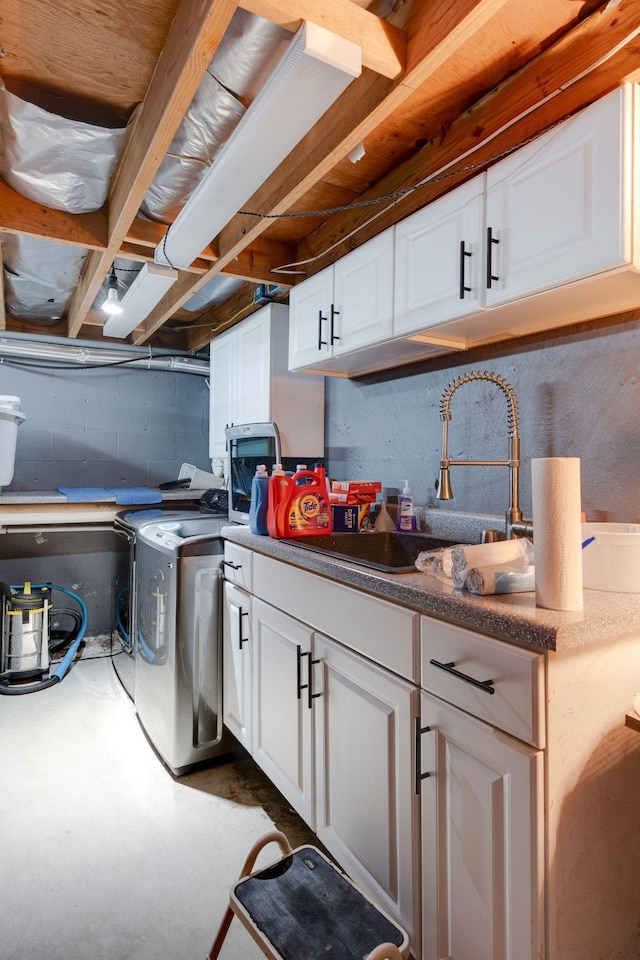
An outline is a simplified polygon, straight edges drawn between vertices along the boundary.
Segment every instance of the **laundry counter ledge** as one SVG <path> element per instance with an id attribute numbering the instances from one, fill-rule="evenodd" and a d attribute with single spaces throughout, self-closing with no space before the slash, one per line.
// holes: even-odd
<path id="1" fill-rule="evenodd" d="M 65 496 L 57 491 L 28 491 L 0 493 L 0 533 L 15 532 L 26 532 L 47 527 L 108 526 L 112 524 L 116 514 L 128 508 L 124 505 L 116 503 L 116 498 L 79 502 L 69 502 Z M 197 501 L 202 494 L 202 490 L 152 491 L 161 494 L 163 504 L 169 502 L 189 504 Z M 137 508 L 143 508 L 145 504 L 137 504 Z"/>
<path id="2" fill-rule="evenodd" d="M 558 612 L 537 607 L 534 592 L 496 596 L 475 596 L 439 581 L 435 576 L 422 573 L 389 574 L 319 554 L 272 538 L 252 535 L 247 527 L 223 527 L 222 537 L 247 548 L 411 608 L 428 615 L 501 639 L 540 649 L 558 651 L 581 647 L 633 634 L 640 637 L 640 594 L 613 593 L 584 589 L 584 609 L 579 612 Z"/>

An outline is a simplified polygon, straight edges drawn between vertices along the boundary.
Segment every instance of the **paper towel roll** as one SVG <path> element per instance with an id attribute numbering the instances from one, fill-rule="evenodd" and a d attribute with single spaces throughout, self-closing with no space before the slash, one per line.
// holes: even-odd
<path id="1" fill-rule="evenodd" d="M 531 460 L 533 525 L 534 531 L 536 604 L 544 608 L 561 611 L 577 611 L 583 608 L 582 553 L 581 546 L 581 517 L 580 458 L 541 458 Z"/>

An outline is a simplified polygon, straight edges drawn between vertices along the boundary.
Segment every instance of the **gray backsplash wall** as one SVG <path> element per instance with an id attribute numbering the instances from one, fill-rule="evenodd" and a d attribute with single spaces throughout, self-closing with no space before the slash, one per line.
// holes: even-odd
<path id="1" fill-rule="evenodd" d="M 55 491 L 60 485 L 110 487 L 151 486 L 176 478 L 184 461 L 206 470 L 211 469 L 208 454 L 208 389 L 203 376 L 122 367 L 64 371 L 19 367 L 5 361 L 0 367 L 0 394 L 19 396 L 26 421 L 19 427 L 13 484 L 0 490 L 0 494 L 15 491 Z M 45 529 L 34 532 L 0 534 L 0 578 L 14 584 L 51 582 L 80 594 L 89 612 L 88 638 L 111 633 L 116 593 L 122 587 L 126 571 L 125 542 L 110 530 L 61 531 Z M 72 606 L 61 593 L 53 592 L 54 606 Z"/>
<path id="2" fill-rule="evenodd" d="M 640 311 L 615 320 L 596 321 L 557 332 L 477 349 L 357 381 L 327 378 L 326 397 L 327 472 L 334 478 L 381 479 L 387 496 L 398 494 L 402 481 L 408 478 L 416 504 L 459 511 L 502 514 L 509 502 L 508 468 L 452 467 L 450 473 L 454 499 L 445 503 L 434 499 L 434 484 L 442 448 L 442 425 L 438 404 L 449 382 L 471 370 L 488 370 L 506 379 L 514 389 L 518 403 L 521 444 L 521 504 L 525 516 L 531 516 L 530 460 L 535 457 L 580 457 L 582 501 L 588 520 L 640 522 Z M 498 388 L 477 382 L 463 385 L 452 395 L 448 453 L 451 459 L 507 459 L 507 400 Z"/>

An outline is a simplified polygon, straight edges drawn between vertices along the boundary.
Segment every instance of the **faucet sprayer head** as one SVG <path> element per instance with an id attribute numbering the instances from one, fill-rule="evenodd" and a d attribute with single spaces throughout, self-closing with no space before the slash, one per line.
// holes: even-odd
<path id="1" fill-rule="evenodd" d="M 436 499 L 443 500 L 448 500 L 453 499 L 452 489 L 450 484 L 449 467 L 447 466 L 441 466 L 439 469 L 438 476 L 435 482 L 436 495 Z"/>

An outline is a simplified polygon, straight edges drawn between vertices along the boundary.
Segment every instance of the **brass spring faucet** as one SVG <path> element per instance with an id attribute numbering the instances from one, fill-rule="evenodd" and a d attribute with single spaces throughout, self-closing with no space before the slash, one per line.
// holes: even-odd
<path id="1" fill-rule="evenodd" d="M 459 377 L 447 386 L 440 403 L 440 412 L 443 423 L 443 442 L 439 473 L 435 483 L 437 499 L 444 500 L 453 499 L 449 474 L 449 466 L 508 466 L 510 475 L 510 498 L 509 507 L 505 515 L 505 532 L 507 540 L 518 536 L 533 536 L 533 527 L 531 521 L 523 520 L 519 502 L 520 443 L 518 430 L 517 404 L 513 389 L 507 381 L 495 374 L 485 372 L 471 372 Z M 448 423 L 451 419 L 450 402 L 455 391 L 464 384 L 473 381 L 487 381 L 495 384 L 506 396 L 508 406 L 509 460 L 450 460 L 448 456 Z"/>

